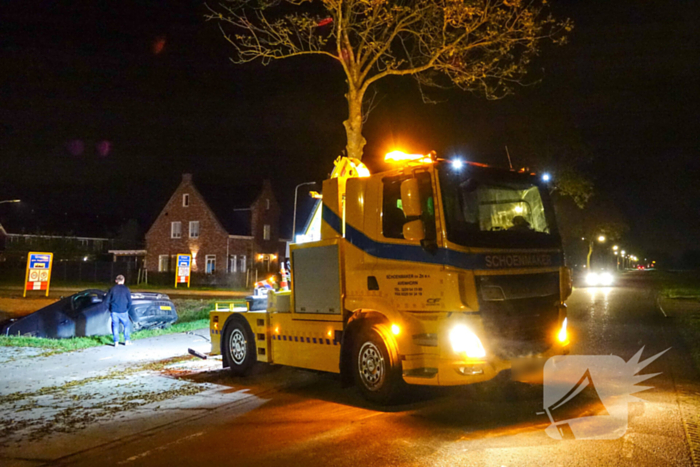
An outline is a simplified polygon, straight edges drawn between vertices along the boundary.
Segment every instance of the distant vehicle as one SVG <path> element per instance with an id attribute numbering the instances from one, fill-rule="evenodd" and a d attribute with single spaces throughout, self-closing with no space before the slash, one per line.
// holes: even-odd
<path id="1" fill-rule="evenodd" d="M 645 270 L 645 267 L 642 265 L 638 265 L 637 268 L 639 270 Z"/>
<path id="2" fill-rule="evenodd" d="M 48 338 L 68 338 L 111 334 L 111 317 L 104 300 L 106 292 L 102 290 L 88 289 L 62 299 L 27 316 L 0 323 L 0 335 L 24 336 Z M 132 293 L 132 306 L 129 310 L 129 316 L 132 323 L 132 330 L 165 328 L 178 320 L 175 307 L 168 295 L 157 293 Z"/>
<path id="3" fill-rule="evenodd" d="M 602 271 L 598 272 L 592 271 L 587 274 L 586 279 L 586 285 L 593 287 L 597 286 L 601 286 L 605 287 L 612 286 L 614 282 L 614 278 L 613 274 L 607 271 Z"/>

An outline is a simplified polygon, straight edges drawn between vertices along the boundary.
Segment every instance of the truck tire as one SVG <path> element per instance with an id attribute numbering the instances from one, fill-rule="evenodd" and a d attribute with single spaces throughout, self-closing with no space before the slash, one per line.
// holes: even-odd
<path id="1" fill-rule="evenodd" d="M 401 367 L 396 358 L 392 358 L 382 337 L 376 327 L 364 327 L 354 340 L 353 359 L 353 371 L 355 382 L 364 398 L 372 402 L 387 405 L 398 402 L 403 394 L 406 386 L 401 374 Z"/>
<path id="2" fill-rule="evenodd" d="M 226 326 L 224 336 L 223 346 L 224 358 L 226 358 L 229 364 L 229 369 L 234 376 L 244 376 L 249 373 L 256 360 L 255 349 L 255 342 L 252 334 L 246 325 L 238 320 L 234 320 Z"/>

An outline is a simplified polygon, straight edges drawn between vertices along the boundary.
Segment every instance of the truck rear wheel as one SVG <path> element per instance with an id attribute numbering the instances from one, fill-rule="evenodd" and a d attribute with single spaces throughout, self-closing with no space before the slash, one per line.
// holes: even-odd
<path id="1" fill-rule="evenodd" d="M 376 328 L 372 327 L 361 330 L 355 341 L 353 356 L 353 371 L 355 378 L 355 382 L 363 396 L 368 400 L 382 404 L 390 404 L 398 401 L 405 387 L 401 372 L 400 364 L 391 356 L 381 335 Z"/>
<path id="2" fill-rule="evenodd" d="M 242 322 L 235 320 L 226 326 L 226 330 L 224 336 L 224 348 L 222 349 L 229 364 L 229 370 L 236 376 L 244 376 L 249 372 L 256 360 L 255 351 L 255 343 L 252 334 Z"/>

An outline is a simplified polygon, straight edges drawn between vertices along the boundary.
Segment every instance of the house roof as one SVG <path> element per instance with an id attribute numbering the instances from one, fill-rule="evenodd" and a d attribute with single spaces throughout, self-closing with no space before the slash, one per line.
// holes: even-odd
<path id="1" fill-rule="evenodd" d="M 153 195 L 156 186 L 145 186 L 143 191 L 140 184 L 137 197 L 137 190 L 115 189 L 105 184 L 62 183 L 59 179 L 55 185 L 37 185 L 32 187 L 0 186 L 0 199 L 21 199 L 21 203 L 10 203 L 0 204 L 0 222 L 8 234 L 35 234 L 105 238 L 110 238 L 115 236 L 123 224 L 133 217 L 133 206 L 137 203 L 141 207 L 164 201 Z"/>
<path id="2" fill-rule="evenodd" d="M 251 212 L 250 207 L 263 190 L 263 183 L 240 186 L 230 186 L 222 183 L 200 182 L 195 180 L 194 185 L 223 226 L 229 234 L 246 236 L 251 235 Z"/>
<path id="3" fill-rule="evenodd" d="M 109 231 L 109 227 L 115 224 L 114 220 L 104 216 L 82 213 L 71 212 L 64 210 L 41 209 L 31 205 L 14 207 L 0 212 L 0 223 L 6 234 L 25 234 L 101 238 L 110 238 L 115 235 Z"/>

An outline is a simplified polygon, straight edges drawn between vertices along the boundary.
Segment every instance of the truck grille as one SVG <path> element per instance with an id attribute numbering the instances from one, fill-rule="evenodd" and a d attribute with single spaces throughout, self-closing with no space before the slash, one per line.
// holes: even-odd
<path id="1" fill-rule="evenodd" d="M 477 282 L 482 320 L 488 337 L 488 350 L 501 358 L 508 359 L 543 353 L 553 345 L 559 313 L 559 277 L 558 273 L 511 276 L 481 276 Z"/>

